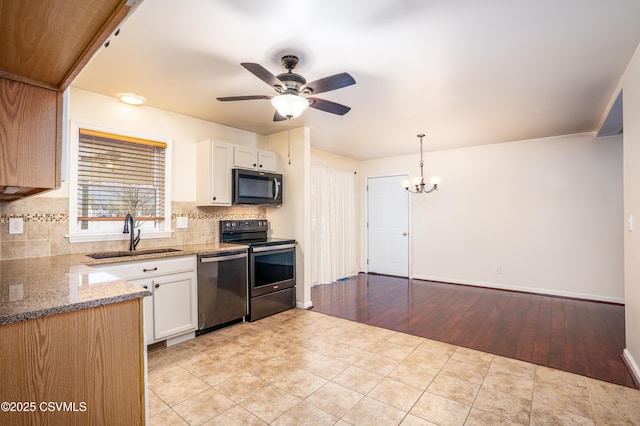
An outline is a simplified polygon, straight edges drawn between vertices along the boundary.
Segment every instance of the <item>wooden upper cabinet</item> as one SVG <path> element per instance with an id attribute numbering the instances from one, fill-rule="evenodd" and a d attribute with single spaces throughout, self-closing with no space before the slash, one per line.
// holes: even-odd
<path id="1" fill-rule="evenodd" d="M 0 51 L 0 76 L 54 89 L 64 91 L 105 41 L 117 28 L 133 7 L 137 6 L 142 0 L 0 0 L 0 39 L 3 45 Z"/>
<path id="2" fill-rule="evenodd" d="M 131 11 L 143 0 L 0 0 L 0 134 L 0 201 L 9 201 L 61 186 L 60 165 L 61 157 L 62 93 Z"/>
<path id="3" fill-rule="evenodd" d="M 0 183 L 5 186 L 21 187 L 17 194 L 0 194 L 0 200 L 12 199 L 38 192 L 38 188 L 46 189 L 60 186 L 60 154 L 58 150 L 58 112 L 61 94 L 55 91 L 0 78 Z"/>

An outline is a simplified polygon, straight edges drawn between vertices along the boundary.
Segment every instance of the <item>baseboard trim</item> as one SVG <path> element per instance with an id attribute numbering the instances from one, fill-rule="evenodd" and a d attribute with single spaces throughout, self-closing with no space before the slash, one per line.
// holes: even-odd
<path id="1" fill-rule="evenodd" d="M 611 297 L 588 294 L 562 291 L 547 289 L 543 289 L 495 283 L 473 281 L 461 280 L 453 280 L 448 278 L 418 275 L 414 275 L 412 278 L 416 279 L 454 284 L 458 284 L 504 290 L 525 292 L 530 293 L 579 299 L 619 304 L 624 305 L 624 299 Z"/>
<path id="2" fill-rule="evenodd" d="M 622 359 L 627 367 L 636 385 L 636 386 L 640 387 L 640 369 L 628 349 L 623 349 Z"/>
<path id="3" fill-rule="evenodd" d="M 166 346 L 169 347 L 189 340 L 195 338 L 195 332 L 191 332 L 179 336 L 166 339 Z"/>
<path id="4" fill-rule="evenodd" d="M 297 307 L 301 309 L 307 309 L 313 306 L 313 304 L 311 301 L 301 302 L 296 301 L 296 307 Z"/>

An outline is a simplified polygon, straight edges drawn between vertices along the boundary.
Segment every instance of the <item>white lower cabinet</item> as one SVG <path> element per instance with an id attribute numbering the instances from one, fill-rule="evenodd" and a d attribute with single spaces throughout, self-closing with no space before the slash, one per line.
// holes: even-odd
<path id="1" fill-rule="evenodd" d="M 197 293 L 196 256 L 183 256 L 183 257 L 135 262 L 126 262 L 95 267 L 137 285 L 141 286 L 152 292 L 152 296 L 148 296 L 143 299 L 144 321 L 144 328 L 148 344 L 194 332 L 197 327 Z"/>
<path id="2" fill-rule="evenodd" d="M 197 326 L 197 296 L 196 277 L 191 273 L 183 273 L 157 278 L 153 280 L 154 287 L 153 298 L 153 314 L 155 338 L 157 340 L 196 330 Z"/>

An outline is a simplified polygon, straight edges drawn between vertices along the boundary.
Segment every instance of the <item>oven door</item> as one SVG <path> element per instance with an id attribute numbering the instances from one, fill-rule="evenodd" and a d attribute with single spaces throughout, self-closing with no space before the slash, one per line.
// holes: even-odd
<path id="1" fill-rule="evenodd" d="M 296 286 L 295 248 L 295 244 L 285 244 L 287 245 L 273 246 L 252 247 L 250 259 L 250 280 L 251 296 L 254 297 Z"/>

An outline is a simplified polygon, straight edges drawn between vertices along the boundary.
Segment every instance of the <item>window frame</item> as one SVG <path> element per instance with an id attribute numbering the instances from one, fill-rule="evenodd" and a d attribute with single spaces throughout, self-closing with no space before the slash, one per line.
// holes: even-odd
<path id="1" fill-rule="evenodd" d="M 69 140 L 69 230 L 68 236 L 70 243 L 91 242 L 98 242 L 128 240 L 130 236 L 121 232 L 98 232 L 80 229 L 78 222 L 78 169 L 79 135 L 80 129 L 91 130 L 115 135 L 165 143 L 167 145 L 165 150 L 164 219 L 160 224 L 160 230 L 156 231 L 142 230 L 141 239 L 170 238 L 173 232 L 171 228 L 171 165 L 172 139 L 114 129 L 72 120 L 70 125 Z"/>

